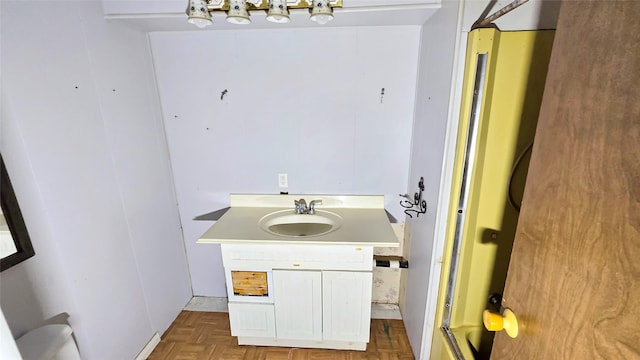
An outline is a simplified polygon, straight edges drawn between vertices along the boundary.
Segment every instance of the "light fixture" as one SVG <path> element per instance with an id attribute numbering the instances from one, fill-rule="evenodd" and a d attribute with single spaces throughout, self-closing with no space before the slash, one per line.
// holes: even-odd
<path id="1" fill-rule="evenodd" d="M 333 18 L 333 11 L 329 4 L 329 0 L 315 0 L 311 12 L 310 20 L 317 22 L 319 24 L 323 25 L 334 19 Z"/>
<path id="2" fill-rule="evenodd" d="M 209 25 L 213 24 L 211 17 L 207 8 L 207 4 L 205 0 L 191 0 L 187 8 L 188 22 L 195 25 L 199 28 L 203 28 Z"/>
<path id="3" fill-rule="evenodd" d="M 307 9 L 310 13 L 310 20 L 320 24 L 325 24 L 333 19 L 333 8 L 338 8 L 342 7 L 343 0 L 189 0 L 189 4 L 186 12 L 188 16 L 188 22 L 202 28 L 212 24 L 212 15 L 215 13 L 226 13 L 226 20 L 231 23 L 238 24 L 251 24 L 250 12 L 263 11 L 267 13 L 266 19 L 271 22 L 280 23 L 288 23 L 290 20 L 289 14 L 290 10 L 301 9 Z"/>
<path id="4" fill-rule="evenodd" d="M 247 4 L 246 0 L 230 0 L 229 9 L 227 13 L 226 21 L 235 24 L 245 25 L 251 23 L 250 16 L 247 8 Z"/>
<path id="5" fill-rule="evenodd" d="M 290 22 L 289 11 L 287 7 L 286 0 L 269 0 L 269 8 L 266 19 L 269 21 L 277 23 L 286 23 Z"/>

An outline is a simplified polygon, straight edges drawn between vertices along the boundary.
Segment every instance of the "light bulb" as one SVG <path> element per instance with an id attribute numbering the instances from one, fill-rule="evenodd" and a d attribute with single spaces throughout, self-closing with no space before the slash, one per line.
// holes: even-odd
<path id="1" fill-rule="evenodd" d="M 232 16 L 227 16 L 226 21 L 233 24 L 243 25 L 250 24 L 251 22 L 251 20 L 247 18 Z"/>
<path id="2" fill-rule="evenodd" d="M 289 11 L 285 0 L 269 0 L 269 8 L 266 19 L 271 22 L 278 23 L 286 23 L 290 22 Z"/>
<path id="3" fill-rule="evenodd" d="M 213 23 L 211 20 L 199 18 L 191 18 L 187 21 L 191 24 L 192 24 L 201 29 L 213 24 Z"/>
<path id="4" fill-rule="evenodd" d="M 333 15 L 329 14 L 315 14 L 310 17 L 310 20 L 317 22 L 317 23 L 322 25 L 326 24 L 332 20 L 334 19 Z"/>
<path id="5" fill-rule="evenodd" d="M 251 23 L 250 16 L 246 4 L 246 0 L 231 0 L 229 10 L 227 11 L 227 15 L 226 20 L 230 23 L 244 25 Z"/>
<path id="6" fill-rule="evenodd" d="M 290 18 L 288 16 L 276 15 L 270 15 L 265 18 L 269 21 L 276 23 L 288 23 L 290 22 Z"/>
<path id="7" fill-rule="evenodd" d="M 311 13 L 310 20 L 318 23 L 319 24 L 323 25 L 334 19 L 333 18 L 333 9 L 329 6 L 329 1 L 325 0 L 315 0 L 313 4 L 313 8 L 311 9 Z"/>
<path id="8" fill-rule="evenodd" d="M 203 28 L 209 25 L 213 25 L 213 22 L 207 8 L 206 0 L 191 0 L 186 12 L 188 16 L 188 22 L 198 27 L 199 28 Z"/>

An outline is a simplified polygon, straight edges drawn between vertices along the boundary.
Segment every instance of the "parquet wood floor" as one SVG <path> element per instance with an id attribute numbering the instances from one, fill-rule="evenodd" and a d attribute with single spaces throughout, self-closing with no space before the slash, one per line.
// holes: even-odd
<path id="1" fill-rule="evenodd" d="M 376 319 L 372 320 L 370 341 L 366 351 L 354 351 L 250 346 L 238 345 L 236 337 L 231 336 L 228 313 L 182 311 L 162 337 L 161 341 L 150 356 L 148 360 L 329 360 L 414 360 L 402 320 L 388 320 Z"/>

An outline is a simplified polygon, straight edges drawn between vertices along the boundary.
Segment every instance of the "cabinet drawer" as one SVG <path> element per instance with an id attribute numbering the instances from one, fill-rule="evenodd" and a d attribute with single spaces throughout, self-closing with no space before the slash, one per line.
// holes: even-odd
<path id="1" fill-rule="evenodd" d="M 246 273 L 237 269 L 225 268 L 225 273 L 228 298 L 229 302 L 249 303 L 273 303 L 273 294 L 272 271 L 262 269 L 247 271 L 245 272 L 251 274 L 256 274 L 258 278 L 264 277 L 264 281 L 261 281 L 257 288 L 258 291 L 251 291 L 251 284 L 242 284 L 242 274 L 238 279 L 238 274 Z M 247 289 L 242 289 L 243 285 L 250 287 Z"/>
<path id="2" fill-rule="evenodd" d="M 231 332 L 233 336 L 259 337 L 274 338 L 276 333 L 275 328 L 275 321 L 274 304 L 268 304 L 238 303 L 228 302 Z"/>
<path id="3" fill-rule="evenodd" d="M 267 245 L 221 244 L 221 248 L 224 267 L 235 270 L 250 270 L 293 269 L 314 269 L 321 270 L 325 269 L 338 270 L 373 270 L 373 246 L 335 245 Z"/>

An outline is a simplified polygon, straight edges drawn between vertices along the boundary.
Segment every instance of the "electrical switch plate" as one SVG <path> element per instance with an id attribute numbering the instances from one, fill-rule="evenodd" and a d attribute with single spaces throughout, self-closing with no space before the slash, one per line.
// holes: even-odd
<path id="1" fill-rule="evenodd" d="M 288 186 L 288 174 L 284 173 L 285 174 L 278 174 L 278 178 L 279 188 L 287 188 Z"/>

